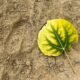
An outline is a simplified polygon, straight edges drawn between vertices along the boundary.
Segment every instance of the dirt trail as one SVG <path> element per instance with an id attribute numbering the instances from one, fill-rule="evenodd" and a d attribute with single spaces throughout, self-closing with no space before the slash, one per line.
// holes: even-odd
<path id="1" fill-rule="evenodd" d="M 73 44 L 73 48 L 69 53 L 75 69 L 76 70 L 76 74 L 74 75 L 67 61 L 63 56 L 57 57 L 56 64 L 55 66 L 55 61 L 54 57 L 48 57 L 43 55 L 38 48 L 37 41 L 37 36 L 39 31 L 46 22 L 47 20 L 52 19 L 59 18 L 63 18 L 68 20 L 74 24 L 78 31 L 80 35 L 80 4 L 80 0 L 0 0 L 0 80 L 80 80 L 80 47 L 79 49 L 80 43 L 80 36 L 79 37 L 79 43 L 74 45 Z"/>

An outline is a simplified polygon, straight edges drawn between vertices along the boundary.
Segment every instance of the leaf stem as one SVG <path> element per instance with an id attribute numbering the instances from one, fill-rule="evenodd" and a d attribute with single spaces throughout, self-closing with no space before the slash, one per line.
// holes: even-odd
<path id="1" fill-rule="evenodd" d="M 69 64 L 74 74 L 76 73 L 73 66 L 69 56 L 65 50 L 64 51 L 64 52 L 67 58 Z"/>

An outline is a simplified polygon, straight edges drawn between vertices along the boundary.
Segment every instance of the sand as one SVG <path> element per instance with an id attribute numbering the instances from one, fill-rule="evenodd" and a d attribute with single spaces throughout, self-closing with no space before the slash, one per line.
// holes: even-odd
<path id="1" fill-rule="evenodd" d="M 80 80 L 80 36 L 79 37 L 79 41 L 76 45 L 75 43 L 72 48 L 69 52 L 71 54 L 69 54 L 75 70 L 76 72 L 76 74 L 73 73 L 67 61 L 66 57 L 63 57 L 62 55 L 56 58 L 56 65 L 55 62 L 55 58 L 53 57 L 48 57 L 42 54 L 38 47 L 37 42 L 37 38 L 39 30 L 43 27 L 42 26 L 48 21 L 46 20 L 52 19 L 63 18 L 73 23 L 78 31 L 79 35 L 80 35 L 80 0 L 0 0 L 0 80 Z"/>

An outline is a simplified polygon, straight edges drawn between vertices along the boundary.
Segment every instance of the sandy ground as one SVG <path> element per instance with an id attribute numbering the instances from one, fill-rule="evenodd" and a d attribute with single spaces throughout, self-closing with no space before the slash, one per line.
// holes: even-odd
<path id="1" fill-rule="evenodd" d="M 46 22 L 48 19 L 63 18 L 68 20 L 74 24 L 80 35 L 80 0 L 0 0 L 0 80 L 80 80 L 80 39 L 79 40 L 78 44 L 73 45 L 73 47 L 69 53 L 70 53 L 70 57 L 73 63 L 76 74 L 73 74 L 73 73 L 68 63 L 66 58 L 62 56 L 57 57 L 56 60 L 56 66 L 55 63 L 55 58 L 53 57 L 48 57 L 43 55 L 38 48 L 37 41 L 37 36 L 39 31 Z M 80 38 L 80 36 L 78 37 Z"/>

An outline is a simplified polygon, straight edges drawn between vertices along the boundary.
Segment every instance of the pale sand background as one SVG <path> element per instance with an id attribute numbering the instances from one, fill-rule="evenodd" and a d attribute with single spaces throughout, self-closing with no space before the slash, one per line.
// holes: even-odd
<path id="1" fill-rule="evenodd" d="M 38 48 L 37 43 L 37 36 L 39 31 L 46 22 L 48 19 L 63 18 L 67 19 L 75 25 L 80 35 L 80 0 L 0 0 L 0 80 L 80 80 L 80 47 L 79 49 L 80 44 L 80 40 L 79 38 L 79 43 L 74 45 L 72 50 L 70 52 L 70 56 L 72 60 L 74 67 L 76 71 L 76 74 L 74 75 L 69 65 L 68 64 L 67 59 L 61 56 L 57 58 L 57 63 L 55 66 L 55 61 L 53 57 L 48 57 L 43 55 Z"/>

